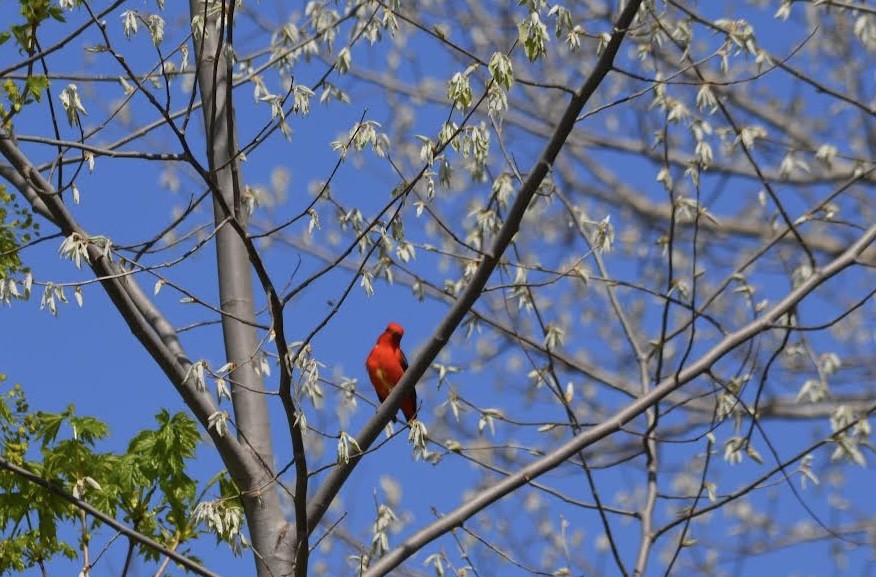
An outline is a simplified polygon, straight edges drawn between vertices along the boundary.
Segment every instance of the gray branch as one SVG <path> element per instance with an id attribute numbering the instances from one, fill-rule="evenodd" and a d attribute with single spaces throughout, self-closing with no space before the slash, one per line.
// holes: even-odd
<path id="1" fill-rule="evenodd" d="M 827 280 L 854 264 L 867 247 L 876 240 L 876 225 L 873 225 L 849 248 L 825 267 L 816 271 L 803 283 L 758 319 L 728 335 L 689 367 L 665 379 L 647 394 L 626 406 L 605 422 L 575 437 L 555 451 L 539 459 L 480 493 L 474 498 L 416 533 L 373 565 L 362 577 L 379 577 L 387 574 L 418 550 L 441 535 L 461 525 L 472 516 L 548 471 L 562 464 L 577 452 L 619 431 L 628 423 L 645 412 L 656 403 L 702 374 L 730 352 L 759 334 L 768 330 L 782 317 Z"/>

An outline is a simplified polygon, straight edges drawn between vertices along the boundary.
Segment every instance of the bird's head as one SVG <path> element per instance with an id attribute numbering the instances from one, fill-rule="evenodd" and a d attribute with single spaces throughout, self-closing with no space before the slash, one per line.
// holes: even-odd
<path id="1" fill-rule="evenodd" d="M 394 322 L 390 322 L 386 328 L 385 332 L 393 336 L 394 340 L 400 341 L 404 333 L 403 327 L 399 324 Z"/>

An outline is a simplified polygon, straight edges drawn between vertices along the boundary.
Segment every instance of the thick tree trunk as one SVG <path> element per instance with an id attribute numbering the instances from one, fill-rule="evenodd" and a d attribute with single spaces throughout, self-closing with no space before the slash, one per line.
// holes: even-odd
<path id="1" fill-rule="evenodd" d="M 237 231 L 227 224 L 220 228 L 215 238 L 216 243 L 223 332 L 227 359 L 236 366 L 231 375 L 234 416 L 241 442 L 250 447 L 265 466 L 258 478 L 236 480 L 245 494 L 244 504 L 250 537 L 259 577 L 287 575 L 291 573 L 292 558 L 288 551 L 277 551 L 276 545 L 284 522 L 272 472 L 274 465 L 267 406 L 263 380 L 255 370 L 254 357 L 259 347 L 258 335 L 253 325 L 255 318 L 251 267 L 245 246 Z M 195 43 L 198 66 L 198 85 L 202 98 L 210 169 L 216 192 L 225 202 L 214 196 L 214 213 L 217 226 L 225 220 L 228 207 L 244 228 L 245 215 L 241 209 L 240 198 L 243 187 L 237 157 L 237 142 L 231 98 L 229 69 L 225 48 L 228 36 L 227 22 L 216 25 L 219 14 L 207 19 L 205 36 L 195 30 Z M 197 0 L 190 0 L 191 14 L 204 17 L 204 4 Z"/>

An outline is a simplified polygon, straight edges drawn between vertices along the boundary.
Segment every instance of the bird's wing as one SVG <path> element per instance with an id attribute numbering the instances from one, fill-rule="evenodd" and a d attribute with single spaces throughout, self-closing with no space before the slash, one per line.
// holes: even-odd
<path id="1" fill-rule="evenodd" d="M 400 361 L 402 368 L 406 371 L 408 367 L 408 362 L 405 355 L 403 351 L 399 348 L 398 350 L 400 357 Z"/>

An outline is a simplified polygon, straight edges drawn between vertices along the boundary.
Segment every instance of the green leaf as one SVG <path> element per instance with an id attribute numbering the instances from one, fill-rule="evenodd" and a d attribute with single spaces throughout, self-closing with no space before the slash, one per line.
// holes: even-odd
<path id="1" fill-rule="evenodd" d="M 176 547 L 198 537 L 205 528 L 191 521 L 199 496 L 199 483 L 187 475 L 186 466 L 193 457 L 201 439 L 198 424 L 185 413 L 172 414 L 164 409 L 157 414 L 155 428 L 139 431 L 130 442 L 127 451 L 121 454 L 96 452 L 94 446 L 110 434 L 107 425 L 95 417 L 77 415 L 72 404 L 60 413 L 40 412 L 31 413 L 22 389 L 17 386 L 0 396 L 0 454 L 33 473 L 77 495 L 108 515 L 117 518 L 159 542 Z M 59 555 L 76 559 L 84 529 L 79 522 L 79 510 L 62 498 L 10 472 L 0 470 L 0 575 L 25 573 Z M 158 560 L 158 553 L 138 546 L 138 555 L 145 560 Z M 102 524 L 91 519 L 87 530 L 91 536 L 101 535 L 96 529 Z M 34 452 L 27 449 L 32 443 L 40 446 L 39 459 L 27 460 Z M 0 373 L 0 384 L 7 377 Z"/>
<path id="2" fill-rule="evenodd" d="M 42 94 L 49 86 L 48 78 L 43 75 L 35 75 L 27 77 L 25 84 L 26 93 L 33 98 L 37 102 L 41 101 Z"/>
<path id="3" fill-rule="evenodd" d="M 18 204 L 12 195 L 8 193 L 5 185 L 0 184 L 0 282 L 16 273 L 27 272 L 27 268 L 23 264 L 17 250 L 25 243 L 29 242 L 38 230 L 38 226 L 33 220 L 33 216 L 29 209 Z"/>
<path id="4" fill-rule="evenodd" d="M 38 412 L 36 416 L 37 418 L 37 427 L 36 436 L 41 442 L 44 448 L 54 442 L 60 432 L 60 428 L 64 421 L 64 416 L 60 414 Z"/>

